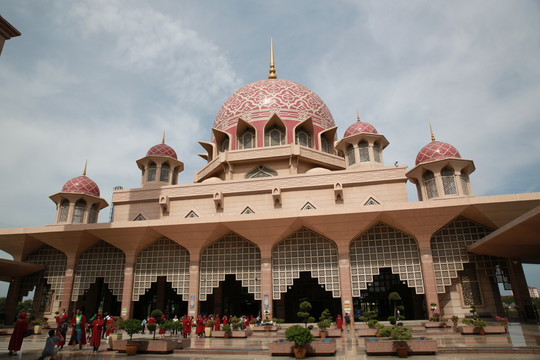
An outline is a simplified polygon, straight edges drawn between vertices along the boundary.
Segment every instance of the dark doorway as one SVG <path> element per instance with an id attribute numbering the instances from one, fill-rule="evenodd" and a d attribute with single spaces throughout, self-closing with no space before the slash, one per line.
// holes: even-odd
<path id="1" fill-rule="evenodd" d="M 300 320 L 297 315 L 300 303 L 307 300 L 312 306 L 310 314 L 318 322 L 322 312 L 327 308 L 335 319 L 338 314 L 342 314 L 341 303 L 341 299 L 332 297 L 332 291 L 326 291 L 324 285 L 319 284 L 317 278 L 312 278 L 310 272 L 301 272 L 299 278 L 294 280 L 293 285 L 289 287 L 287 293 L 282 294 L 282 300 L 274 300 L 274 312 L 276 317 L 280 318 L 284 318 L 286 322 L 299 322 Z"/>
<path id="2" fill-rule="evenodd" d="M 133 318 L 142 319 L 150 316 L 152 311 L 158 309 L 162 311 L 168 319 L 173 318 L 176 314 L 179 318 L 188 313 L 187 312 L 187 301 L 183 301 L 182 296 L 177 294 L 176 290 L 172 288 L 171 283 L 166 281 L 166 277 L 162 276 L 158 277 L 156 282 L 152 283 L 151 288 L 146 290 L 145 294 L 140 296 L 138 301 L 134 303 Z"/>
<path id="3" fill-rule="evenodd" d="M 255 317 L 260 314 L 260 300 L 254 300 L 253 294 L 248 293 L 248 289 L 242 286 L 241 282 L 237 280 L 234 274 L 227 274 L 225 280 L 219 283 L 219 287 L 214 289 L 213 294 L 207 296 L 207 300 L 200 303 L 200 314 L 215 314 L 231 316 L 235 315 L 239 317 L 245 314 L 248 318 L 251 314 Z"/>
<path id="4" fill-rule="evenodd" d="M 373 282 L 367 284 L 368 290 L 361 290 L 361 297 L 354 299 L 355 318 L 357 319 L 361 315 L 363 311 L 378 311 L 378 320 L 387 320 L 388 317 L 393 315 L 394 304 L 387 299 L 391 292 L 396 292 L 400 295 L 401 301 L 396 305 L 402 305 L 404 310 L 400 312 L 407 320 L 418 319 L 424 319 L 424 296 L 415 294 L 415 288 L 408 288 L 406 281 L 400 280 L 399 275 L 393 274 L 390 268 L 383 268 L 378 275 L 373 275 Z"/>
<path id="5" fill-rule="evenodd" d="M 108 284 L 104 282 L 104 278 L 97 278 L 95 282 L 90 287 L 83 295 L 79 297 L 78 301 L 74 304 L 75 308 L 71 310 L 73 314 L 76 309 L 81 309 L 81 311 L 88 319 L 98 312 L 110 314 L 114 316 L 120 316 L 121 304 L 117 299 L 117 298 L 108 287 Z"/>

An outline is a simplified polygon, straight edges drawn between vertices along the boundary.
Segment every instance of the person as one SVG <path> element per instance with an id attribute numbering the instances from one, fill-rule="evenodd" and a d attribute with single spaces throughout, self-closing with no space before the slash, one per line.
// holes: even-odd
<path id="1" fill-rule="evenodd" d="M 156 324 L 156 320 L 154 316 L 152 315 L 151 315 L 147 322 L 147 324 Z M 149 330 L 150 335 L 151 334 L 155 332 L 155 331 L 153 332 Z"/>
<path id="2" fill-rule="evenodd" d="M 220 321 L 221 323 L 219 314 L 216 314 L 215 316 L 215 320 L 214 329 L 215 331 L 219 331 L 220 329 L 220 324 L 221 326 Z"/>
<path id="3" fill-rule="evenodd" d="M 349 314 L 348 311 L 345 315 L 345 321 L 347 328 L 348 331 L 350 331 L 350 327 L 351 319 Z"/>
<path id="4" fill-rule="evenodd" d="M 105 337 L 107 337 L 117 329 L 115 325 L 115 321 L 113 316 L 109 316 L 109 318 L 106 322 L 105 325 L 106 329 L 105 333 Z"/>
<path id="5" fill-rule="evenodd" d="M 227 315 L 224 315 L 222 319 L 222 323 L 224 327 L 226 325 L 228 324 L 228 319 Z"/>
<path id="6" fill-rule="evenodd" d="M 10 340 L 8 348 L 10 356 L 16 355 L 16 352 L 20 350 L 22 345 L 23 339 L 28 332 L 28 323 L 26 319 L 26 312 L 21 312 L 18 319 L 16 323 L 12 334 Z"/>
<path id="7" fill-rule="evenodd" d="M 87 343 L 86 338 L 85 329 L 86 319 L 84 315 L 82 314 L 80 309 L 76 309 L 76 314 L 72 318 L 71 322 L 72 328 L 72 332 L 70 340 L 68 345 L 73 345 L 74 349 L 76 344 L 78 344 L 80 349 Z"/>
<path id="8" fill-rule="evenodd" d="M 38 359 L 38 360 L 42 360 L 48 357 L 54 358 L 59 349 L 57 346 L 55 349 L 55 345 L 56 345 L 64 340 L 65 340 L 62 336 L 60 332 L 58 330 L 56 331 L 51 329 L 48 333 L 49 337 L 46 339 L 44 348 L 41 355 Z"/>
<path id="9" fill-rule="evenodd" d="M 196 334 L 198 337 L 202 337 L 204 333 L 204 321 L 201 315 L 198 315 L 198 317 L 196 321 Z"/>
<path id="10" fill-rule="evenodd" d="M 336 320 L 336 324 L 337 328 L 341 330 L 342 332 L 343 330 L 343 319 L 342 319 L 340 314 L 338 314 Z"/>
<path id="11" fill-rule="evenodd" d="M 96 352 L 98 351 L 101 341 L 101 336 L 103 325 L 103 321 L 101 317 L 101 314 L 98 314 L 95 320 L 91 323 L 89 327 L 92 329 L 92 335 L 90 341 L 90 345 L 93 346 L 93 351 Z"/>
<path id="12" fill-rule="evenodd" d="M 175 314 L 172 320 L 174 322 L 178 322 L 179 320 L 176 314 Z M 174 328 L 173 333 L 175 336 L 178 332 L 177 328 Z"/>
<path id="13" fill-rule="evenodd" d="M 183 338 L 187 338 L 191 333 L 191 328 L 192 326 L 188 316 L 187 315 L 183 315 L 185 316 L 182 319 L 183 327 L 182 332 Z"/>
<path id="14" fill-rule="evenodd" d="M 68 316 L 65 312 L 65 310 L 64 309 L 64 313 L 62 316 L 61 325 L 58 331 L 60 332 L 61 338 L 57 344 L 58 347 L 59 345 L 60 350 L 62 350 L 65 344 L 65 340 L 67 333 L 69 325 L 68 322 Z"/>
<path id="15" fill-rule="evenodd" d="M 142 330 L 142 334 L 145 334 L 145 328 L 147 323 L 147 319 L 145 318 L 144 317 L 141 323 Z"/>
<path id="16" fill-rule="evenodd" d="M 166 323 L 167 322 L 167 318 L 166 318 L 165 314 L 162 314 L 160 322 L 160 326 L 161 325 Z M 159 335 L 163 338 L 166 332 L 161 326 L 159 328 Z"/>

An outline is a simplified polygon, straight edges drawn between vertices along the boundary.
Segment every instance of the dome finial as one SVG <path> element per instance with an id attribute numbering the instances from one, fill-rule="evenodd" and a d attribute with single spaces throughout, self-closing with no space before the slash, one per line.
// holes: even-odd
<path id="1" fill-rule="evenodd" d="M 358 108 L 356 109 L 357 115 L 357 122 L 360 122 L 360 118 Z"/>
<path id="2" fill-rule="evenodd" d="M 273 44 L 273 40 L 271 37 L 271 45 L 270 64 L 270 68 L 268 78 L 271 79 L 276 79 L 277 77 L 275 72 L 274 57 Z"/>
<path id="3" fill-rule="evenodd" d="M 87 166 L 87 161 L 86 159 L 84 168 L 83 172 L 83 176 L 86 176 Z"/>
<path id="4" fill-rule="evenodd" d="M 165 129 L 163 133 L 162 144 L 165 144 Z"/>
<path id="5" fill-rule="evenodd" d="M 430 125 L 431 139 L 433 143 L 435 140 L 435 139 L 432 128 L 431 124 L 430 122 Z"/>

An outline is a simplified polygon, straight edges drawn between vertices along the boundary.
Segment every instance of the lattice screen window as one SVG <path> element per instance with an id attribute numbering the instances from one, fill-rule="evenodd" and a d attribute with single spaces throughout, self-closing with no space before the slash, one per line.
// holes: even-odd
<path id="1" fill-rule="evenodd" d="M 199 301 L 206 301 L 208 295 L 213 293 L 213 289 L 218 287 L 220 281 L 224 281 L 227 274 L 234 274 L 237 280 L 241 282 L 243 287 L 247 288 L 249 293 L 254 295 L 254 300 L 261 300 L 261 259 L 260 250 L 255 244 L 240 236 L 234 233 L 229 233 L 203 250 L 201 257 Z"/>
<path id="2" fill-rule="evenodd" d="M 452 279 L 458 277 L 458 272 L 464 270 L 464 264 L 471 262 L 476 263 L 478 271 L 483 271 L 486 275 L 495 277 L 498 282 L 502 282 L 506 288 L 509 287 L 508 281 L 508 277 L 501 274 L 508 274 L 507 265 L 505 259 L 472 254 L 468 253 L 466 248 L 478 240 L 490 234 L 492 230 L 480 224 L 461 216 L 455 219 L 435 233 L 431 239 L 431 249 L 433 257 L 434 268 L 436 284 L 438 293 L 444 293 L 447 287 L 451 285 Z"/>
<path id="3" fill-rule="evenodd" d="M 46 245 L 42 245 L 40 248 L 30 254 L 25 261 L 26 262 L 34 264 L 44 265 L 45 269 L 36 273 L 26 276 L 22 278 L 19 292 L 19 296 L 22 297 L 27 296 L 29 292 L 38 284 L 41 278 L 45 278 L 55 295 L 55 300 L 60 300 L 63 293 L 67 260 L 66 255 L 61 251 Z"/>
<path id="4" fill-rule="evenodd" d="M 334 242 L 306 228 L 302 228 L 289 236 L 275 246 L 272 251 L 272 268 L 273 290 L 273 299 L 281 299 L 281 294 L 287 292 L 287 286 L 292 286 L 294 279 L 300 278 L 300 272 L 309 271 L 312 277 L 318 279 L 319 284 L 324 285 L 326 291 L 331 291 L 334 298 L 341 297 L 340 287 L 337 246 Z"/>
<path id="5" fill-rule="evenodd" d="M 116 295 L 118 301 L 122 301 L 123 280 L 124 282 L 125 255 L 121 250 L 103 241 L 99 241 L 98 243 L 84 252 L 80 257 L 77 263 L 74 282 L 73 286 L 72 301 L 77 301 L 79 296 L 84 294 L 96 280 L 98 278 L 104 278 L 104 282 L 107 284 L 113 295 Z"/>
<path id="6" fill-rule="evenodd" d="M 468 176 L 463 170 L 460 175 L 460 177 L 461 185 L 463 190 L 463 194 L 468 196 L 469 194 L 468 184 L 469 180 Z"/>
<path id="7" fill-rule="evenodd" d="M 457 189 L 455 181 L 454 170 L 448 167 L 446 167 L 441 170 L 441 174 L 443 185 L 443 187 L 445 195 L 457 195 Z"/>
<path id="8" fill-rule="evenodd" d="M 470 263 L 468 264 L 464 264 L 464 270 L 460 272 L 460 281 L 464 304 L 464 305 L 468 306 L 475 305 L 482 305 L 483 303 L 478 279 L 475 265 Z"/>
<path id="9" fill-rule="evenodd" d="M 378 223 L 366 232 L 362 234 L 351 242 L 350 247 L 350 260 L 353 297 L 360 297 L 362 290 L 367 290 L 367 284 L 373 281 L 373 275 L 379 275 L 380 268 L 391 268 L 392 274 L 398 274 L 401 280 L 407 282 L 407 286 L 415 289 L 417 294 L 425 294 L 418 247 L 415 239 L 397 229 L 383 223 Z"/>
<path id="10" fill-rule="evenodd" d="M 438 193 L 434 173 L 428 170 L 427 170 L 423 176 L 423 182 L 426 189 L 426 192 L 428 199 L 438 197 Z"/>
<path id="11" fill-rule="evenodd" d="M 189 291 L 189 264 L 190 256 L 187 249 L 165 237 L 164 236 L 140 252 L 137 258 L 134 273 L 134 280 L 132 300 L 139 301 L 139 296 L 144 294 L 146 289 L 151 288 L 152 283 L 157 282 L 158 276 L 166 276 L 166 281 L 170 283 L 177 294 L 182 295 L 183 301 L 188 301 Z"/>

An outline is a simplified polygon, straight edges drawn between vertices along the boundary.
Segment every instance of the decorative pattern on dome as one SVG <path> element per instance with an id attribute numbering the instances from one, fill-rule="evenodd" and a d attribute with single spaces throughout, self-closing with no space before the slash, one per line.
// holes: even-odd
<path id="1" fill-rule="evenodd" d="M 334 120 L 329 110 L 323 101 L 313 92 L 304 86 L 289 80 L 279 79 L 267 79 L 251 83 L 241 88 L 228 98 L 217 114 L 214 124 L 215 128 L 223 131 L 235 126 L 239 117 L 249 122 L 269 119 L 276 112 L 282 120 L 292 120 L 298 122 L 304 121 L 310 116 L 315 124 L 325 129 L 335 126 Z"/>
<path id="2" fill-rule="evenodd" d="M 177 160 L 177 155 L 175 151 L 169 146 L 163 143 L 154 146 L 147 152 L 146 156 L 162 156 L 171 157 Z"/>
<path id="3" fill-rule="evenodd" d="M 62 189 L 62 192 L 77 193 L 84 194 L 97 197 L 100 197 L 100 192 L 99 188 L 95 182 L 89 178 L 85 176 L 80 176 L 70 180 L 66 182 Z"/>
<path id="4" fill-rule="evenodd" d="M 370 124 L 368 123 L 358 121 L 356 122 L 350 126 L 348 128 L 345 132 L 344 137 L 345 138 L 362 133 L 378 134 L 377 130 Z"/>
<path id="5" fill-rule="evenodd" d="M 432 141 L 420 150 L 416 158 L 416 165 L 427 162 L 440 159 L 449 158 L 461 158 L 461 156 L 456 148 L 451 145 L 450 144 L 438 141 Z"/>

